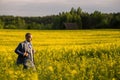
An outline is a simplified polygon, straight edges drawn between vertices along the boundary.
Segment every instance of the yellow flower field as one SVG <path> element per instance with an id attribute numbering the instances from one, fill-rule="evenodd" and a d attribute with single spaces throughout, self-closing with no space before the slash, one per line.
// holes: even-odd
<path id="1" fill-rule="evenodd" d="M 120 80 L 120 30 L 114 30 L 110 29 L 112 30 L 0 30 L 0 80 Z M 34 55 L 35 61 L 35 65 L 37 69 L 37 72 L 33 72 L 32 70 L 23 70 L 22 67 L 24 66 L 17 66 L 15 62 L 16 62 L 17 56 L 14 51 L 17 46 L 20 42 L 25 40 L 25 39 L 24 35 L 28 32 L 32 33 L 33 37 L 33 39 L 32 43 L 36 52 L 35 57 Z"/>

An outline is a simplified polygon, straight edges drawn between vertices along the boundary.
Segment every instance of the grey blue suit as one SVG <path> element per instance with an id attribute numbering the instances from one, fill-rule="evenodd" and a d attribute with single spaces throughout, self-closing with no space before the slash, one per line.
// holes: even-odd
<path id="1" fill-rule="evenodd" d="M 18 66 L 19 64 L 23 64 L 25 69 L 29 68 L 33 67 L 31 68 L 35 68 L 34 61 L 34 57 L 33 59 L 34 55 L 34 51 L 32 47 L 32 44 L 30 42 L 24 41 L 20 43 L 19 44 L 15 50 L 15 53 L 19 54 L 18 55 L 17 62 Z M 28 54 L 27 58 L 26 56 L 23 56 L 26 51 Z"/>

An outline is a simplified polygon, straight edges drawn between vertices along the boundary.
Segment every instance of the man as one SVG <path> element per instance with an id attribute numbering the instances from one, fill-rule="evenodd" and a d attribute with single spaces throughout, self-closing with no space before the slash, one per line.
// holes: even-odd
<path id="1" fill-rule="evenodd" d="M 30 33 L 26 33 L 25 37 L 26 39 L 26 40 L 20 43 L 19 44 L 17 48 L 15 49 L 15 53 L 19 54 L 18 55 L 17 61 L 17 65 L 23 64 L 24 68 L 23 66 L 23 69 L 27 69 L 32 68 L 35 70 L 34 60 L 33 55 L 34 55 L 34 51 L 32 47 L 31 40 L 32 42 L 32 34 Z"/>

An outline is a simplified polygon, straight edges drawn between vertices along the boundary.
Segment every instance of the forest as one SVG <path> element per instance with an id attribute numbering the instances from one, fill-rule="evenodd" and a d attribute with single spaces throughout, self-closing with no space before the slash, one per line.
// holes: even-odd
<path id="1" fill-rule="evenodd" d="M 64 24 L 67 23 L 73 23 L 77 24 L 79 30 L 80 29 L 120 29 L 120 12 L 114 13 L 104 13 L 100 11 L 97 11 L 97 10 L 92 13 L 85 12 L 79 7 L 76 9 L 72 7 L 70 11 L 66 12 L 61 12 L 55 15 L 44 16 L 40 17 L 42 16 L 21 16 L 5 15 L 0 15 L 0 29 L 30 29 L 47 30 L 62 30 L 66 29 Z M 73 27 L 75 27 L 74 25 Z"/>

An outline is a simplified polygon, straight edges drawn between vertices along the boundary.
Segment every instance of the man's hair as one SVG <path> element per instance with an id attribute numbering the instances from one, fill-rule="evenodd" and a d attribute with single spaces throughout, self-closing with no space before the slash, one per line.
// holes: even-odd
<path id="1" fill-rule="evenodd" d="M 32 35 L 31 33 L 26 33 L 25 37 Z"/>

